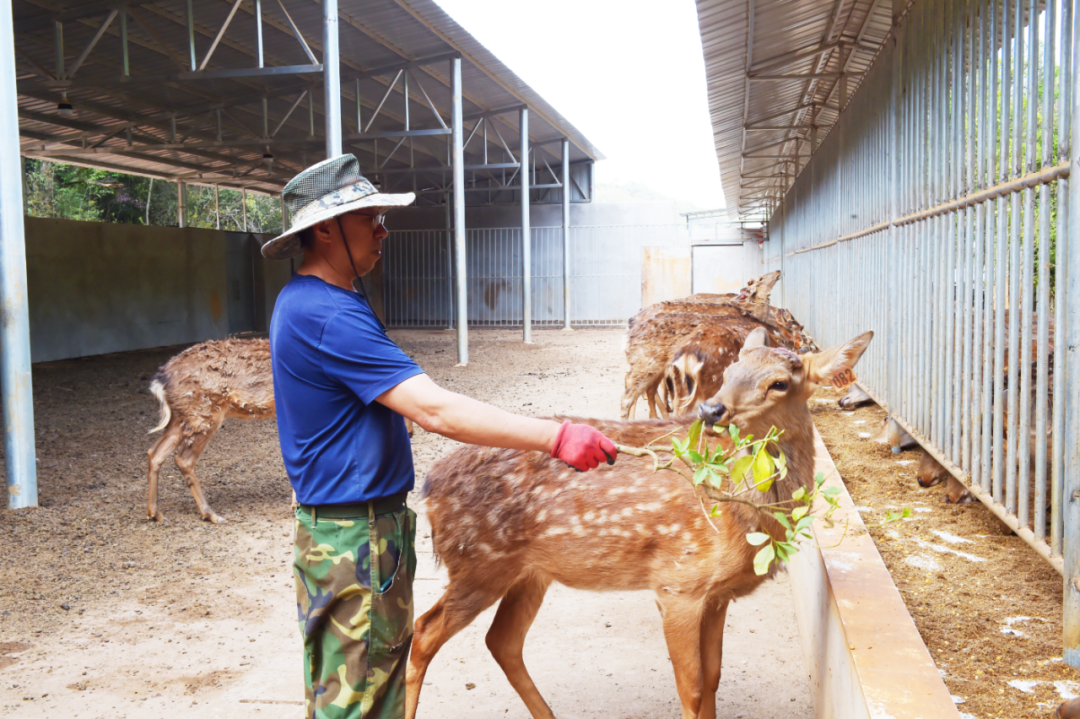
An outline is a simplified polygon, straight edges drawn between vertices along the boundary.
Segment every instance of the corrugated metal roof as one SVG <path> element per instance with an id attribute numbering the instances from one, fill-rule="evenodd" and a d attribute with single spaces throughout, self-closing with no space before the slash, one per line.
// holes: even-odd
<path id="1" fill-rule="evenodd" d="M 892 27 L 892 0 L 696 0 L 702 41 L 715 145 L 728 212 L 732 218 L 760 215 L 786 188 L 787 183 L 804 165 L 815 125 L 819 144 L 836 120 L 840 107 L 840 74 L 846 75 L 848 98 L 853 94 Z"/>
<path id="2" fill-rule="evenodd" d="M 130 1 L 127 20 L 130 79 L 124 80 L 119 16 L 113 21 L 72 78 L 71 69 L 120 0 L 15 0 L 13 9 L 19 78 L 20 124 L 24 154 L 198 182 L 235 186 L 276 193 L 296 171 L 324 157 L 322 73 L 223 79 L 180 79 L 177 74 L 190 71 L 186 0 Z M 586 137 L 431 0 L 338 0 L 344 133 L 356 133 L 357 77 L 364 129 L 373 132 L 402 130 L 407 106 L 401 81 L 387 94 L 397 72 L 386 67 L 438 57 L 440 61 L 413 68 L 408 97 L 411 129 L 440 127 L 422 94 L 426 94 L 448 125 L 451 107 L 449 55 L 462 56 L 463 110 L 467 120 L 489 111 L 526 105 L 530 110 L 530 140 L 534 143 L 565 137 L 571 140 L 571 162 L 604 158 Z M 319 0 L 262 0 L 265 66 L 311 65 L 309 56 L 291 29 L 294 22 L 318 61 L 322 59 L 322 7 Z M 257 67 L 257 27 L 254 0 L 242 0 L 206 67 L 210 71 Z M 196 63 L 202 63 L 236 0 L 192 0 Z M 346 141 L 346 150 L 355 151 L 366 169 L 404 170 L 409 167 L 408 141 L 387 161 L 397 139 Z M 413 139 L 416 166 L 446 166 L 446 136 Z M 516 153 L 518 115 L 512 111 L 489 120 Z M 67 85 L 57 81 L 54 18 L 62 19 Z M 494 128 L 489 133 L 489 162 L 505 161 Z M 483 155 L 479 139 L 467 147 L 466 164 L 480 164 Z M 448 172 L 419 173 L 418 185 L 440 184 Z M 65 89 L 76 114 L 66 119 L 57 112 Z M 262 101 L 266 98 L 266 133 L 281 127 L 266 150 Z M 560 151 L 553 145 L 536 153 L 552 162 Z M 147 147 L 171 142 L 199 147 Z M 266 151 L 273 154 L 272 170 L 262 160 Z M 218 142 L 217 111 L 220 107 L 222 142 Z M 369 129 L 368 122 L 381 102 L 382 110 Z"/>

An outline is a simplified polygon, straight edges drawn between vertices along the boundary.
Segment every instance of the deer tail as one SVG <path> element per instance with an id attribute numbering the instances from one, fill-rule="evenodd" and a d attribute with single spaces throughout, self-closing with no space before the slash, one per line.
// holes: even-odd
<path id="1" fill-rule="evenodd" d="M 150 392 L 156 397 L 159 402 L 160 410 L 160 417 L 159 424 L 149 431 L 148 434 L 152 434 L 163 430 L 170 422 L 172 413 L 165 394 L 165 386 L 159 378 L 155 377 L 150 386 Z"/>

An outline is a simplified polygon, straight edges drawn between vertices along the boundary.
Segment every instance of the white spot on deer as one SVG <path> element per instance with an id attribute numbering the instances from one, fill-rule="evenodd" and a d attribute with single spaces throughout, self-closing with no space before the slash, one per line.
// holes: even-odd
<path id="1" fill-rule="evenodd" d="M 597 516 L 595 512 L 591 510 L 585 514 L 583 518 L 586 521 L 590 521 L 590 522 L 595 520 Z"/>
<path id="2" fill-rule="evenodd" d="M 634 507 L 635 511 L 642 512 L 654 512 L 658 511 L 662 508 L 662 504 L 658 502 L 650 502 L 652 503 L 639 504 Z"/>
<path id="3" fill-rule="evenodd" d="M 550 527 L 540 535 L 542 537 L 559 536 L 559 535 L 568 534 L 570 530 L 564 527 Z"/>

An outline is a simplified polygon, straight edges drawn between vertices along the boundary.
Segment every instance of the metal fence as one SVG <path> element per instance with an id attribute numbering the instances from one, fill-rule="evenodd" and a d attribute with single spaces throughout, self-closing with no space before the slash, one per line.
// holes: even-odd
<path id="1" fill-rule="evenodd" d="M 912 3 L 833 129 L 772 213 L 766 264 L 785 273 L 784 301 L 826 347 L 873 328 L 877 334 L 858 368 L 862 383 L 891 415 L 1065 577 L 1065 660 L 1080 667 L 1080 595 L 1076 582 L 1080 566 L 1080 428 L 1076 392 L 1080 385 L 1080 363 L 1070 355 L 1080 329 L 1080 217 L 1069 221 L 1071 147 L 1078 146 L 1069 120 L 1075 109 L 1074 0 L 931 0 Z"/>
<path id="2" fill-rule="evenodd" d="M 685 225 L 572 226 L 570 234 L 570 272 L 571 322 L 573 326 L 620 326 L 641 308 L 642 247 L 688 245 Z M 453 246 L 446 231 L 404 231 L 393 231 L 384 245 L 384 296 L 387 325 L 394 328 L 452 327 L 457 315 L 453 297 L 454 267 Z M 468 325 L 473 327 L 522 325 L 522 248 L 520 228 L 467 229 L 466 238 Z M 535 326 L 561 326 L 564 320 L 563 231 L 561 227 L 531 227 L 532 315 Z"/>

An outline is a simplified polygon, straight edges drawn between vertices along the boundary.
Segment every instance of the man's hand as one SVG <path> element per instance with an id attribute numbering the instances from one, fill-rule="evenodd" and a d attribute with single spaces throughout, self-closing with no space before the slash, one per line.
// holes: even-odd
<path id="1" fill-rule="evenodd" d="M 555 439 L 550 456 L 561 460 L 580 471 L 596 468 L 600 462 L 606 460 L 609 465 L 614 465 L 617 450 L 613 442 L 592 426 L 565 421 L 561 426 Z"/>

